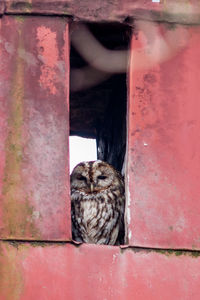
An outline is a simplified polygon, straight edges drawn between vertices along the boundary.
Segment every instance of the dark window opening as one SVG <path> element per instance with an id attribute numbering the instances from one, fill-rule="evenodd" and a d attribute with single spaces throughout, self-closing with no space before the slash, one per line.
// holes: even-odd
<path id="1" fill-rule="evenodd" d="M 75 135 L 87 138 L 94 138 L 97 142 L 97 158 L 105 161 L 114 166 L 117 170 L 121 172 L 123 165 L 126 148 L 126 114 L 127 98 L 126 73 L 109 75 L 107 80 L 102 80 L 102 82 L 89 88 L 84 89 L 75 92 L 71 91 L 70 98 L 70 135 Z M 114 24 L 93 24 L 86 24 L 97 40 L 106 48 L 112 50 L 124 50 L 129 48 L 130 28 L 124 25 L 114 23 Z M 71 66 L 71 70 L 84 67 L 88 65 L 77 51 L 73 48 L 72 44 L 70 58 Z"/>
<path id="2" fill-rule="evenodd" d="M 82 137 L 96 139 L 97 147 L 97 159 L 99 159 L 109 163 L 117 170 L 122 173 L 124 163 L 126 148 L 126 120 L 127 98 L 127 73 L 122 73 L 120 74 L 108 74 L 95 85 L 81 89 L 77 91 L 72 88 L 70 94 L 70 135 L 74 135 Z M 113 51 L 118 50 L 127 50 L 129 46 L 130 33 L 131 31 L 129 27 L 121 24 L 91 24 L 86 24 L 94 36 L 104 47 Z M 72 43 L 70 57 L 71 71 L 86 67 L 88 64 L 75 49 Z M 123 244 L 124 236 L 124 232 L 122 232 L 123 238 L 120 239 L 120 244 Z"/>

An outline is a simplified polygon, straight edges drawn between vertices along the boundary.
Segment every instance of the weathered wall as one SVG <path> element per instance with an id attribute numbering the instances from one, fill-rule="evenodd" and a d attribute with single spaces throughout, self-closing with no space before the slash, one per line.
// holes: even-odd
<path id="1" fill-rule="evenodd" d="M 68 138 L 69 126 L 68 122 L 69 66 L 68 59 L 69 55 L 68 32 L 68 24 L 67 19 L 60 18 L 9 16 L 4 16 L 0 20 L 0 53 L 1 57 L 0 68 L 0 141 L 0 217 L 0 237 L 6 239 L 21 239 L 64 240 L 70 238 L 70 214 L 68 162 Z"/>
<path id="2" fill-rule="evenodd" d="M 127 177 L 129 193 L 127 194 L 128 216 L 128 229 L 129 241 L 132 245 L 146 247 L 193 249 L 200 249 L 200 201 L 199 197 L 200 191 L 199 179 L 200 169 L 200 144 L 199 140 L 200 126 L 200 104 L 199 100 L 200 64 L 200 27 L 190 27 L 187 44 L 174 57 L 162 64 L 158 64 L 147 70 L 136 71 L 133 67 L 134 61 L 134 52 L 131 59 L 129 82 L 130 88 L 129 92 L 128 145 Z M 138 36 L 133 38 L 131 47 L 134 51 L 138 47 L 140 40 Z"/>
<path id="3" fill-rule="evenodd" d="M 100 22 L 132 22 L 132 18 L 153 19 L 158 21 L 177 22 L 187 24 L 200 24 L 200 5 L 199 1 L 193 0 L 186 1 L 182 0 L 177 1 L 177 3 L 173 0 L 161 0 L 158 2 L 143 0 L 113 0 L 109 1 L 105 0 L 98 0 L 94 1 L 90 0 L 83 1 L 71 0 L 26 0 L 1 0 L 0 9 L 0 13 L 29 14 L 43 14 L 64 15 L 71 16 L 73 20 L 79 21 Z M 191 12 L 190 5 L 191 3 L 193 7 Z M 176 4 L 179 7 L 177 11 Z"/>
<path id="4" fill-rule="evenodd" d="M 12 16 L 4 15 L 0 21 L 0 187 L 1 194 L 0 214 L 0 300 L 104 299 L 168 300 L 183 299 L 199 299 L 200 261 L 199 222 L 200 205 L 199 198 L 199 134 L 200 130 L 198 97 L 199 91 L 199 66 L 200 40 L 199 28 L 191 27 L 187 46 L 180 51 L 171 59 L 150 69 L 137 72 L 132 67 L 134 63 L 134 56 L 132 51 L 129 78 L 128 118 L 128 143 L 126 176 L 127 188 L 127 234 L 129 246 L 114 247 L 91 245 L 76 245 L 70 241 L 70 209 L 68 165 L 68 127 L 69 61 L 68 20 L 62 17 L 22 16 Z M 81 16 L 75 14 L 75 18 L 100 21 L 103 15 L 107 20 L 116 20 L 114 12 L 124 17 L 123 9 L 134 6 L 151 10 L 155 4 L 144 2 L 111 2 L 117 9 L 111 14 L 107 3 L 96 1 L 87 11 L 87 6 L 76 4 L 73 9 L 80 12 Z M 43 7 L 35 1 L 20 2 L 6 1 L 0 7 L 2 13 L 64 13 L 60 11 L 67 2 L 43 2 Z M 138 48 L 138 40 L 133 36 L 131 49 Z"/>
<path id="5" fill-rule="evenodd" d="M 52 245 L 44 244 L 11 244 L 3 242 L 0 245 L 0 300 L 47 300 L 63 300 L 67 299 L 74 300 L 100 300 L 104 299 L 113 300 L 122 300 L 126 299 L 143 300 L 154 300 L 158 299 L 169 300 L 181 299 L 182 300 L 199 300 L 200 262 L 199 252 L 191 254 L 186 252 L 161 251 L 135 250 L 127 249 L 121 250 L 117 247 L 90 245 L 83 245 L 79 247 L 68 244 L 56 244 Z"/>

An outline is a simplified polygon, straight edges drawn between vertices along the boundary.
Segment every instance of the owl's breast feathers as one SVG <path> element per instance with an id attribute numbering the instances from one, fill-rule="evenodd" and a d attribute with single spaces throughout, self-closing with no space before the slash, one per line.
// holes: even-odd
<path id="1" fill-rule="evenodd" d="M 72 227 L 73 239 L 78 241 L 82 241 L 88 243 L 103 244 L 107 244 L 114 245 L 117 240 L 119 232 L 122 230 L 124 214 L 124 194 L 121 193 L 121 189 L 110 187 L 110 188 L 101 192 L 97 193 L 87 193 L 83 191 L 72 190 L 71 199 L 72 197 Z"/>

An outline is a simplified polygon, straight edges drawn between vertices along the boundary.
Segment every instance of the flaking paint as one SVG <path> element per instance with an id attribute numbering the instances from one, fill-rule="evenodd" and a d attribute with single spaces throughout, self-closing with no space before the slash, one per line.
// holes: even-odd
<path id="1" fill-rule="evenodd" d="M 47 90 L 54 96 L 57 92 L 56 82 L 57 80 L 56 72 L 58 59 L 58 48 L 56 38 L 56 32 L 53 32 L 51 29 L 44 26 L 40 26 L 37 30 L 38 48 L 38 57 L 42 62 L 41 69 L 40 67 L 41 73 L 39 81 L 41 86 L 42 87 Z"/>

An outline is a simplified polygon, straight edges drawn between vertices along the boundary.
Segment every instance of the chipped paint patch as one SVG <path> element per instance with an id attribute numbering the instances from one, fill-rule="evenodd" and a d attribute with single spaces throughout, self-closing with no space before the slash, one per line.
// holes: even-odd
<path id="1" fill-rule="evenodd" d="M 51 94 L 55 95 L 57 92 L 56 84 L 57 80 L 57 76 L 56 74 L 59 54 L 58 52 L 58 48 L 56 39 L 57 38 L 56 33 L 56 32 L 51 31 L 51 29 L 44 26 L 40 26 L 37 30 L 38 48 L 38 57 L 42 62 L 41 69 L 41 73 L 39 81 L 40 85 L 43 89 L 48 90 Z"/>
<path id="2" fill-rule="evenodd" d="M 113 264 L 116 263 L 117 260 L 119 255 L 120 254 L 116 253 L 112 255 L 112 262 Z"/>

